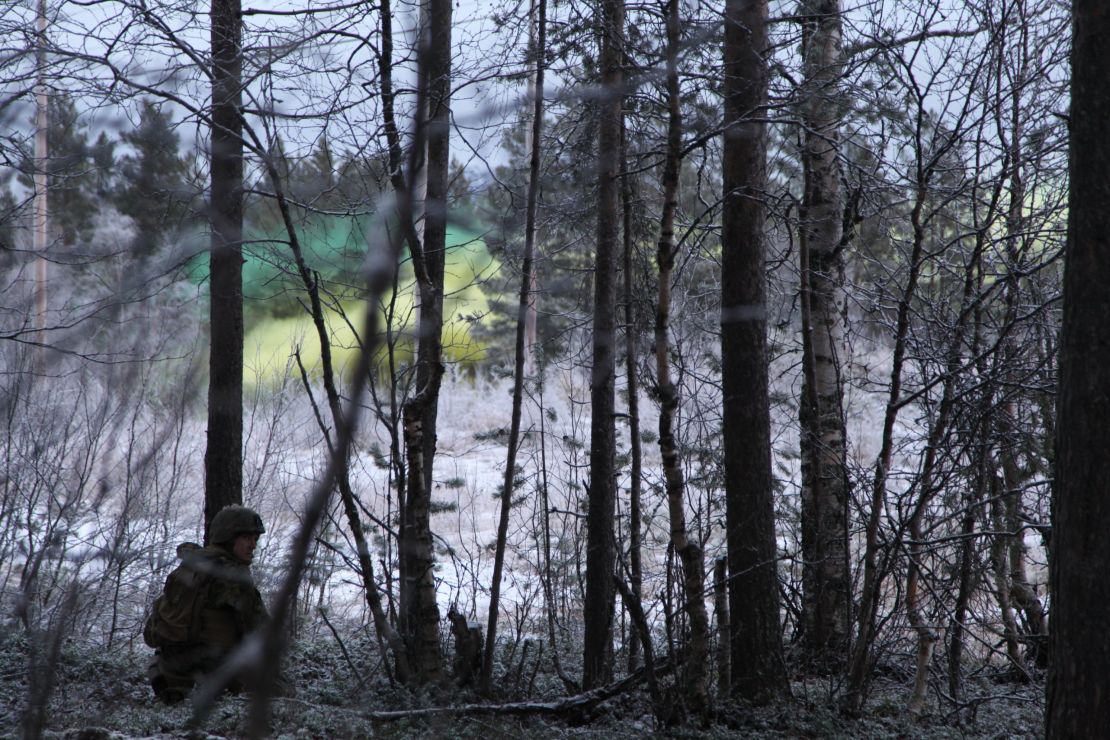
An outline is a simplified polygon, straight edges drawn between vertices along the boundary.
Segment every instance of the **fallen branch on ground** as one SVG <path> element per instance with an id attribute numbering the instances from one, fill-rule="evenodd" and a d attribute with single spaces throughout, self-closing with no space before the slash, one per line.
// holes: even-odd
<path id="1" fill-rule="evenodd" d="M 374 722 L 389 722 L 398 720 L 436 717 L 445 715 L 460 716 L 496 715 L 504 716 L 571 714 L 589 709 L 634 687 L 646 679 L 648 674 L 644 667 L 637 671 L 608 685 L 557 700 L 546 702 L 527 701 L 504 704 L 467 704 L 455 706 L 430 707 L 417 709 L 371 712 L 361 715 Z M 655 677 L 666 675 L 674 668 L 668 659 L 657 664 L 655 670 Z"/>

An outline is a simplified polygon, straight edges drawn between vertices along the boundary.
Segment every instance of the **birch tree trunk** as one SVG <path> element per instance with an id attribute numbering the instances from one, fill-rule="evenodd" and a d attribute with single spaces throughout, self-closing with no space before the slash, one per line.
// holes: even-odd
<path id="1" fill-rule="evenodd" d="M 433 377 L 423 391 L 404 405 L 403 420 L 408 470 L 408 497 L 403 525 L 404 532 L 400 555 L 405 561 L 403 576 L 407 582 L 401 593 L 399 621 L 416 682 L 435 683 L 443 679 L 442 660 L 439 638 L 439 617 L 434 572 L 435 561 L 433 540 L 430 527 L 430 493 L 425 487 L 425 474 L 423 412 L 433 389 L 438 387 L 441 378 Z M 442 372 L 442 365 L 436 364 L 437 375 Z"/>
<path id="2" fill-rule="evenodd" d="M 1004 524 L 1007 535 L 1008 585 L 1014 607 L 1022 613 L 1026 627 L 1025 640 L 1027 644 L 1027 656 L 1036 667 L 1043 669 L 1048 665 L 1047 637 L 1048 629 L 1045 610 L 1034 586 L 1029 580 L 1027 571 L 1028 551 L 1024 538 L 1025 522 L 1022 512 L 1021 480 L 1012 448 L 1008 446 L 1004 449 L 1002 458 L 1005 514 Z M 1002 409 L 1008 425 L 1013 410 L 1012 407 Z M 1000 437 L 1007 440 L 1004 432 Z"/>
<path id="3" fill-rule="evenodd" d="M 410 190 L 410 181 L 417 179 L 417 173 L 423 170 L 426 135 L 427 131 L 423 121 L 417 121 L 412 148 L 409 154 L 410 178 L 404 176 L 405 157 L 395 113 L 395 92 L 393 84 L 393 46 L 391 0 L 381 0 L 380 11 L 381 40 L 378 61 L 384 134 L 386 141 L 389 179 L 396 199 L 400 223 L 411 254 L 423 254 L 422 238 L 417 230 L 414 215 L 414 195 Z M 405 554 L 409 551 L 405 541 L 408 497 L 408 472 L 403 449 L 405 444 L 402 417 L 396 384 L 391 382 L 389 427 L 391 439 L 391 458 L 394 462 L 397 492 L 397 520 L 403 524 L 397 534 L 398 566 L 397 602 L 409 603 L 412 583 L 406 576 L 410 563 Z M 390 610 L 401 628 L 402 617 L 393 599 L 392 587 L 387 583 L 386 597 L 390 599 Z M 395 274 L 391 302 L 395 301 L 399 288 Z M 389 378 L 397 377 L 391 352 Z M 387 333 L 392 331 L 387 320 L 386 329 Z M 387 581 L 392 576 L 387 568 Z M 427 110 L 422 104 L 420 110 Z M 393 315 L 392 307 L 388 315 Z"/>
<path id="4" fill-rule="evenodd" d="M 802 48 L 804 79 L 801 105 L 804 130 L 803 168 L 805 177 L 800 234 L 803 365 L 803 387 L 800 407 L 802 472 L 803 632 L 806 658 L 817 671 L 831 670 L 845 663 L 849 637 L 851 593 L 847 539 L 848 527 L 848 481 L 846 467 L 846 436 L 842 403 L 843 393 L 840 370 L 843 351 L 842 305 L 843 301 L 842 202 L 839 163 L 840 101 L 839 97 L 841 24 L 839 0 L 803 0 L 800 9 L 803 26 Z"/>
<path id="5" fill-rule="evenodd" d="M 427 99 L 427 132 L 426 197 L 424 201 L 423 266 L 426 279 L 420 280 L 420 313 L 418 330 L 419 354 L 417 373 L 417 388 L 431 390 L 423 415 L 425 487 L 430 492 L 435 452 L 439 387 L 433 365 L 442 362 L 443 288 L 448 214 L 448 195 L 450 160 L 451 31 L 452 7 L 450 0 L 426 0 L 428 23 L 426 51 Z"/>
<path id="6" fill-rule="evenodd" d="M 442 361 L 443 287 L 447 214 L 450 118 L 451 50 L 451 0 L 427 0 L 427 26 L 422 33 L 420 48 L 422 85 L 427 92 L 417 103 L 418 112 L 427 105 L 427 197 L 425 202 L 423 243 L 411 251 L 420 297 L 417 345 L 416 394 L 405 403 L 402 412 L 408 474 L 400 550 L 402 580 L 400 614 L 401 632 L 408 648 L 411 666 L 418 681 L 427 683 L 438 682 L 443 678 L 442 658 L 439 640 L 439 612 L 436 598 L 434 545 L 430 522 L 430 501 L 435 448 L 438 398 L 444 368 Z M 409 176 L 419 170 L 420 152 L 416 150 Z M 417 244 L 415 234 L 409 244 Z"/>
<path id="7" fill-rule="evenodd" d="M 731 692 L 730 620 L 728 606 L 728 591 L 727 558 L 719 558 L 714 565 L 714 606 L 717 623 L 718 643 L 716 652 L 717 662 L 717 687 L 719 696 L 727 697 Z"/>
<path id="8" fill-rule="evenodd" d="M 1021 610 L 1029 630 L 1029 653 L 1039 668 L 1047 667 L 1046 635 L 1047 631 L 1044 608 L 1026 573 L 1027 548 L 1024 543 L 1024 524 L 1021 513 L 1021 490 L 1022 478 L 1015 448 L 1018 406 L 1008 394 L 1002 402 L 997 421 L 998 456 L 1001 464 L 1004 502 L 1003 527 L 1008 533 L 1007 542 L 1005 585 L 1008 604 Z M 1021 297 L 1020 283 L 1025 260 L 1032 241 L 1026 233 L 1025 132 L 1022 97 L 1029 74 L 1028 66 L 1035 57 L 1029 50 L 1024 1 L 1016 5 L 1018 16 L 1013 25 L 1016 36 L 1017 58 L 1010 89 L 1009 126 L 998 126 L 1005 146 L 1007 136 L 1011 163 L 1009 205 L 1006 221 L 1006 251 L 1008 267 L 1004 291 L 1004 327 L 1017 323 Z M 1020 341 L 1010 334 L 1002 346 L 1002 358 L 1016 360 L 1020 352 Z M 1016 372 L 1008 371 L 1002 385 L 1004 390 L 1021 381 Z M 1020 676 L 1027 679 L 1029 675 L 1023 659 L 1014 665 Z M 1001 97 L 1003 66 L 1000 61 L 998 86 Z"/>

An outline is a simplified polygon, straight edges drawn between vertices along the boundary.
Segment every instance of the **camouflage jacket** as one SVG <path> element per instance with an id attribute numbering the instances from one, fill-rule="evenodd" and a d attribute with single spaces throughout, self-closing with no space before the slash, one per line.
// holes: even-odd
<path id="1" fill-rule="evenodd" d="M 189 542 L 178 547 L 178 555 L 182 562 L 167 578 L 162 594 L 157 598 L 144 628 L 144 641 L 152 647 L 180 648 L 201 644 L 226 649 L 233 647 L 248 633 L 260 627 L 269 619 L 260 594 L 253 582 L 249 565 L 240 562 L 224 549 L 213 546 L 202 548 Z"/>

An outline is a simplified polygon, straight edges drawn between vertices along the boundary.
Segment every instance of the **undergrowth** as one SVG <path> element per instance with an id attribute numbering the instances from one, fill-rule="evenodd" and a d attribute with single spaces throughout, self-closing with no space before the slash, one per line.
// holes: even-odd
<path id="1" fill-rule="evenodd" d="M 965 687 L 970 701 L 960 710 L 934 697 L 930 711 L 915 719 L 905 713 L 906 684 L 888 679 L 879 680 L 864 716 L 852 720 L 837 710 L 836 687 L 827 680 L 794 681 L 791 699 L 769 707 L 756 708 L 722 703 L 714 707 L 713 716 L 706 722 L 689 719 L 679 726 L 659 727 L 653 723 L 649 696 L 642 688 L 623 693 L 583 715 L 461 716 L 446 714 L 430 718 L 375 721 L 368 713 L 474 703 L 480 700 L 470 692 L 448 688 L 415 692 L 391 684 L 371 639 L 364 637 L 344 645 L 347 654 L 329 637 L 298 641 L 290 651 L 283 671 L 295 688 L 295 697 L 273 699 L 270 723 L 273 738 L 452 738 L 490 740 L 497 738 L 636 738 L 650 735 L 679 738 L 1034 738 L 1042 735 L 1043 686 L 1006 683 L 985 671 Z M 218 701 L 200 731 L 189 731 L 190 705 L 166 707 L 153 698 L 144 672 L 151 652 L 138 641 L 114 646 L 111 651 L 70 641 L 63 648 L 55 670 L 56 682 L 49 701 L 45 737 L 72 740 L 122 740 L 137 738 L 245 737 L 250 709 L 249 697 L 226 695 Z M 28 698 L 29 641 L 22 636 L 0 637 L 0 737 L 20 737 Z M 537 696 L 502 696 L 498 701 L 552 702 L 558 699 L 555 681 L 536 681 Z"/>

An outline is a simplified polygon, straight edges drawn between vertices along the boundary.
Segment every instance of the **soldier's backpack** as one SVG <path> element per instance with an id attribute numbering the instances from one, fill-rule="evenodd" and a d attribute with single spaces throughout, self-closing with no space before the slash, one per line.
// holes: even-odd
<path id="1" fill-rule="evenodd" d="M 170 645 L 180 645 L 196 642 L 200 624 L 200 612 L 205 601 L 205 595 L 212 576 L 190 566 L 190 557 L 201 548 L 193 543 L 185 543 L 177 547 L 177 555 L 184 562 L 167 576 L 162 594 L 158 596 L 144 625 L 143 634 L 144 642 L 151 647 L 158 648 Z"/>

